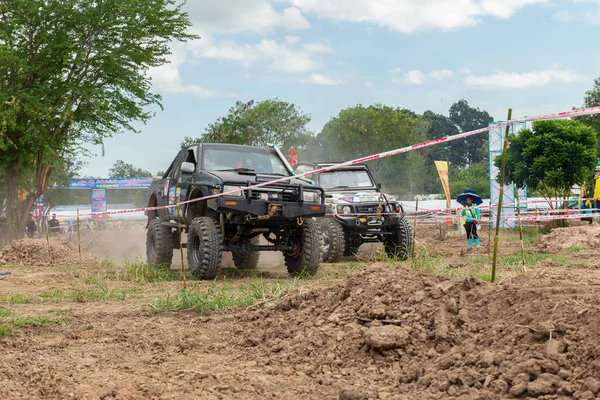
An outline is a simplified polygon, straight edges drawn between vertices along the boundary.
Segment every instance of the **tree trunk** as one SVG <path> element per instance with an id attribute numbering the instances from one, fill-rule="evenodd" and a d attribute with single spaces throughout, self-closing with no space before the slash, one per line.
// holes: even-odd
<path id="1" fill-rule="evenodd" d="M 18 201 L 18 178 L 20 170 L 20 161 L 16 160 L 8 166 L 7 171 L 6 184 L 7 188 L 6 211 L 7 221 L 9 229 L 9 236 L 11 241 L 17 240 L 23 238 L 31 209 L 35 201 L 36 196 L 30 192 L 23 201 Z"/>

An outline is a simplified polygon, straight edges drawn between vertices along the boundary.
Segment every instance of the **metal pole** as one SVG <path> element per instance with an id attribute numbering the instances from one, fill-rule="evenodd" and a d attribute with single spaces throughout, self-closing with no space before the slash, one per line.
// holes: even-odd
<path id="1" fill-rule="evenodd" d="M 523 273 L 526 274 L 527 272 L 525 264 L 526 264 L 525 259 L 524 250 L 523 231 L 522 224 L 520 206 L 519 202 L 520 203 L 518 190 L 515 186 L 515 195 L 517 206 L 517 212 L 519 228 L 520 239 L 521 249 L 521 253 L 522 263 Z"/>
<path id="2" fill-rule="evenodd" d="M 501 162 L 500 179 L 500 185 L 498 205 L 494 240 L 493 259 L 491 275 L 491 282 L 494 283 L 496 276 L 497 252 L 499 237 L 500 224 L 502 207 L 504 191 L 505 169 L 506 165 L 506 155 L 508 147 L 508 137 L 510 130 L 511 125 L 507 125 L 504 138 L 503 149 Z M 507 121 L 510 121 L 512 118 L 512 108 L 509 108 L 508 113 L 508 117 Z"/>
<path id="3" fill-rule="evenodd" d="M 183 289 L 185 290 L 187 286 L 184 259 L 182 241 L 182 234 L 180 214 L 180 207 L 181 206 L 177 205 L 177 213 L 178 221 L 177 219 L 178 225 L 179 247 L 180 251 L 181 261 L 181 270 L 183 282 Z"/>
<path id="4" fill-rule="evenodd" d="M 414 258 L 415 256 L 415 245 L 416 235 L 417 219 L 418 217 L 415 213 L 415 219 L 413 227 L 413 236 L 411 253 L 411 257 Z M 415 212 L 418 211 L 419 197 L 416 197 L 416 203 Z"/>

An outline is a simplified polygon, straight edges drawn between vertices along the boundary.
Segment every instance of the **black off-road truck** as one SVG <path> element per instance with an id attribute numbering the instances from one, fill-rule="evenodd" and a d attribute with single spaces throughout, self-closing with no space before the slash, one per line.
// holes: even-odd
<path id="1" fill-rule="evenodd" d="M 381 192 L 380 185 L 376 183 L 366 165 L 354 165 L 336 169 L 313 176 L 306 177 L 315 180 L 317 185 L 323 188 L 326 194 L 327 217 L 320 220 L 320 227 L 323 235 L 322 248 L 324 262 L 337 262 L 343 256 L 355 255 L 362 243 L 382 242 L 388 256 L 404 260 L 408 258 L 412 242 L 412 237 L 410 225 L 404 216 L 402 206 L 394 197 Z M 296 166 L 296 172 L 300 174 L 332 165 L 337 163 L 322 163 L 316 164 L 302 163 Z"/>
<path id="2" fill-rule="evenodd" d="M 162 178 L 151 184 L 148 207 L 171 205 L 207 196 L 236 191 L 222 196 L 181 205 L 179 218 L 176 207 L 147 212 L 147 258 L 152 265 L 171 264 L 174 248 L 179 247 L 178 220 L 187 235 L 187 264 L 192 273 L 200 279 L 214 279 L 218 274 L 221 264 L 223 251 L 231 251 L 236 268 L 250 269 L 257 268 L 260 251 L 283 251 L 288 272 L 292 275 L 315 274 L 321 261 L 319 227 L 315 218 L 325 215 L 324 194 L 323 190 L 307 179 L 292 178 L 288 181 L 252 189 L 243 189 L 249 186 L 295 175 L 294 171 L 277 148 L 273 146 L 268 148 L 225 144 L 197 144 L 184 149 L 179 153 Z M 261 244 L 259 240 L 262 235 L 266 241 Z"/>

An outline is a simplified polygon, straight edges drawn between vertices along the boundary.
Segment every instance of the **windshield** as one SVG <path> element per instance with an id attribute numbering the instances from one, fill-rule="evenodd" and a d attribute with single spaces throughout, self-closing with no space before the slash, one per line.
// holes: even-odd
<path id="1" fill-rule="evenodd" d="M 325 189 L 331 189 L 358 188 L 364 187 L 367 188 L 371 188 L 376 187 L 366 170 L 344 170 L 342 171 L 323 172 L 320 177 L 320 185 Z"/>
<path id="2" fill-rule="evenodd" d="M 245 148 L 241 147 L 209 146 L 205 145 L 203 155 L 203 169 L 209 171 L 243 171 L 254 172 L 258 174 L 265 174 L 287 176 L 291 175 L 277 154 L 273 149 L 266 149 L 251 147 Z"/>

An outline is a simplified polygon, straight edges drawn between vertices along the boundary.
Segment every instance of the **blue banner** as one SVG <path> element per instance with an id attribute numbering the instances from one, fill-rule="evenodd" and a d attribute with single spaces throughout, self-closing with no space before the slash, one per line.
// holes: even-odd
<path id="1" fill-rule="evenodd" d="M 106 212 L 107 210 L 106 193 L 106 189 L 92 189 L 91 199 L 92 201 L 92 212 Z"/>
<path id="2" fill-rule="evenodd" d="M 68 186 L 60 185 L 55 185 L 50 188 L 55 189 L 145 189 L 149 188 L 152 182 L 152 178 L 117 178 L 113 179 L 107 178 L 102 178 L 96 179 L 92 178 L 86 179 L 71 179 Z"/>

